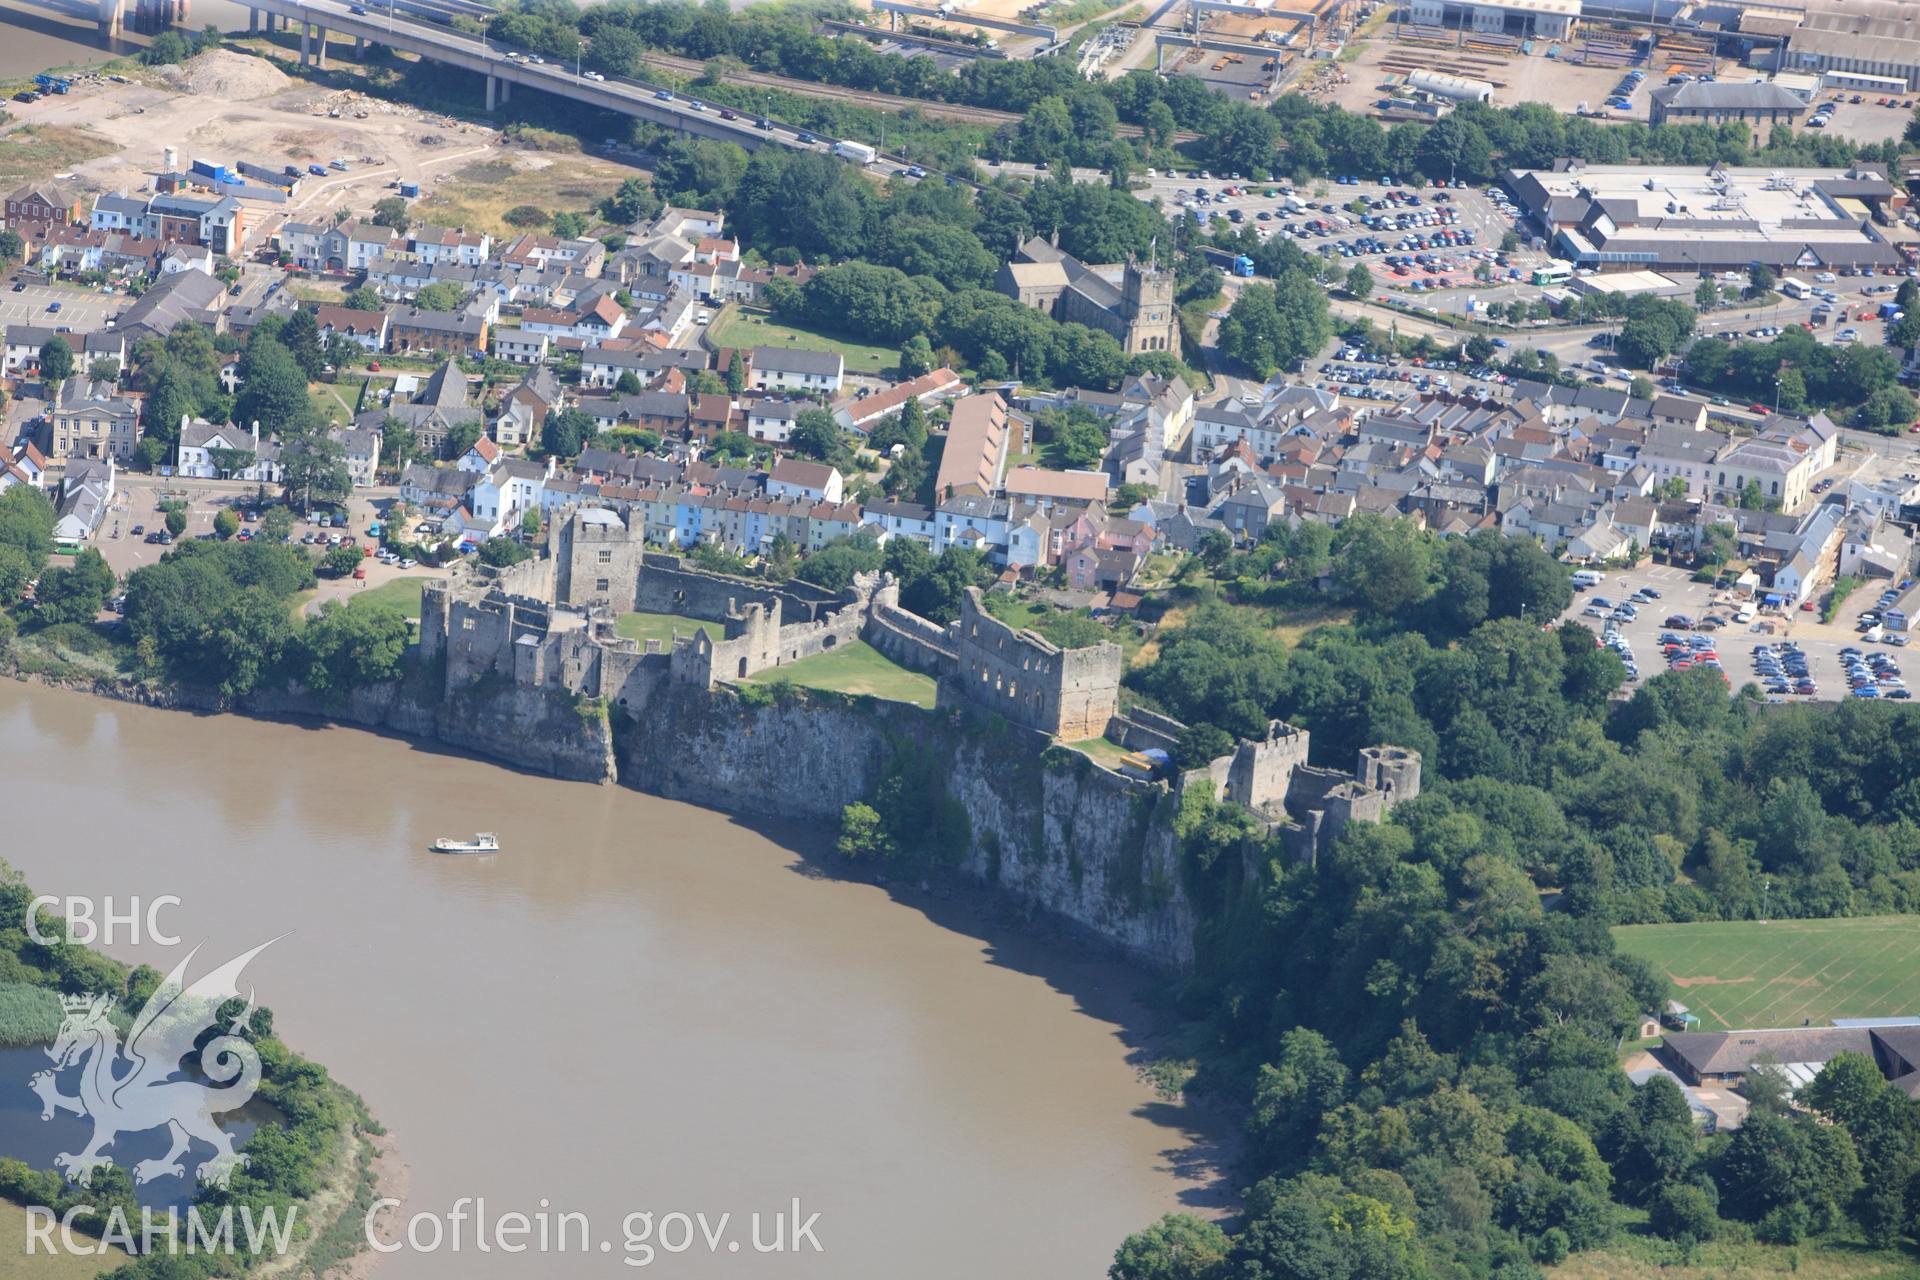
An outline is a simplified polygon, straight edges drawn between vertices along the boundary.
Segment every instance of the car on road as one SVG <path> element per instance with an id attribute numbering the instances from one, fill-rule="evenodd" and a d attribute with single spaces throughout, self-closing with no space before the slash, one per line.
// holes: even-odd
<path id="1" fill-rule="evenodd" d="M 368 11 L 363 5 L 355 4 L 350 7 L 350 13 L 357 16 L 368 16 Z"/>
<path id="2" fill-rule="evenodd" d="M 596 71 L 589 70 L 582 73 L 585 79 L 597 82 L 604 82 L 606 78 L 603 74 Z"/>

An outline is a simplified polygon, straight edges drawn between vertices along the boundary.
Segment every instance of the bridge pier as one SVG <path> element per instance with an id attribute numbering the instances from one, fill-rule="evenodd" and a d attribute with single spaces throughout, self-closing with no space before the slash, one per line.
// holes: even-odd
<path id="1" fill-rule="evenodd" d="M 109 43 L 118 39 L 124 34 L 124 6 L 121 0 L 99 0 L 98 11 L 98 33 L 103 43 Z"/>
<path id="2" fill-rule="evenodd" d="M 326 26 L 317 26 L 317 39 L 315 65 L 316 69 L 324 70 L 326 66 L 328 31 Z"/>
<path id="3" fill-rule="evenodd" d="M 502 104 L 510 102 L 513 88 L 513 82 L 508 80 L 502 79 L 500 82 L 500 92 L 499 99 Z"/>
<path id="4" fill-rule="evenodd" d="M 309 65 L 310 57 L 310 46 L 311 24 L 303 20 L 300 29 L 300 64 L 303 68 Z"/>
<path id="5" fill-rule="evenodd" d="M 355 36 L 355 50 L 354 55 L 356 60 L 360 60 L 364 58 L 365 44 L 365 38 L 362 36 Z"/>
<path id="6" fill-rule="evenodd" d="M 489 73 L 485 78 L 485 109 L 490 113 L 496 110 L 498 89 L 498 79 Z"/>

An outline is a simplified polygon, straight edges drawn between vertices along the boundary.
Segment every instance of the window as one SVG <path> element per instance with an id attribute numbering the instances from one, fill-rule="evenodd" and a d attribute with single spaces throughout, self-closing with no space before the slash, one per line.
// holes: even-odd
<path id="1" fill-rule="evenodd" d="M 603 593 L 609 591 L 609 579 L 604 578 L 596 579 L 595 591 Z"/>

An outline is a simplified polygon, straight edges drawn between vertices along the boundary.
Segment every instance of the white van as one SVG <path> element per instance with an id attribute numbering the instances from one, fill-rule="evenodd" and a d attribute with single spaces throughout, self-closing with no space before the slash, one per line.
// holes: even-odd
<path id="1" fill-rule="evenodd" d="M 1749 600 L 1740 605 L 1735 615 L 1735 620 L 1742 624 L 1750 622 L 1757 616 L 1756 606 Z"/>
<path id="2" fill-rule="evenodd" d="M 1573 574 L 1571 580 L 1573 585 L 1577 588 L 1585 589 L 1600 585 L 1605 581 L 1605 575 L 1594 570 L 1579 570 Z"/>

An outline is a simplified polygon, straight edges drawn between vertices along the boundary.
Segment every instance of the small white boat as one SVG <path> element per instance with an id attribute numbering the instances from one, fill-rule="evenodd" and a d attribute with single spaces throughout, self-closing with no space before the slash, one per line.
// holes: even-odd
<path id="1" fill-rule="evenodd" d="M 499 838 L 493 833 L 478 833 L 473 840 L 460 840 L 445 838 L 438 839 L 429 847 L 432 852 L 447 854 L 487 854 L 500 852 Z"/>

